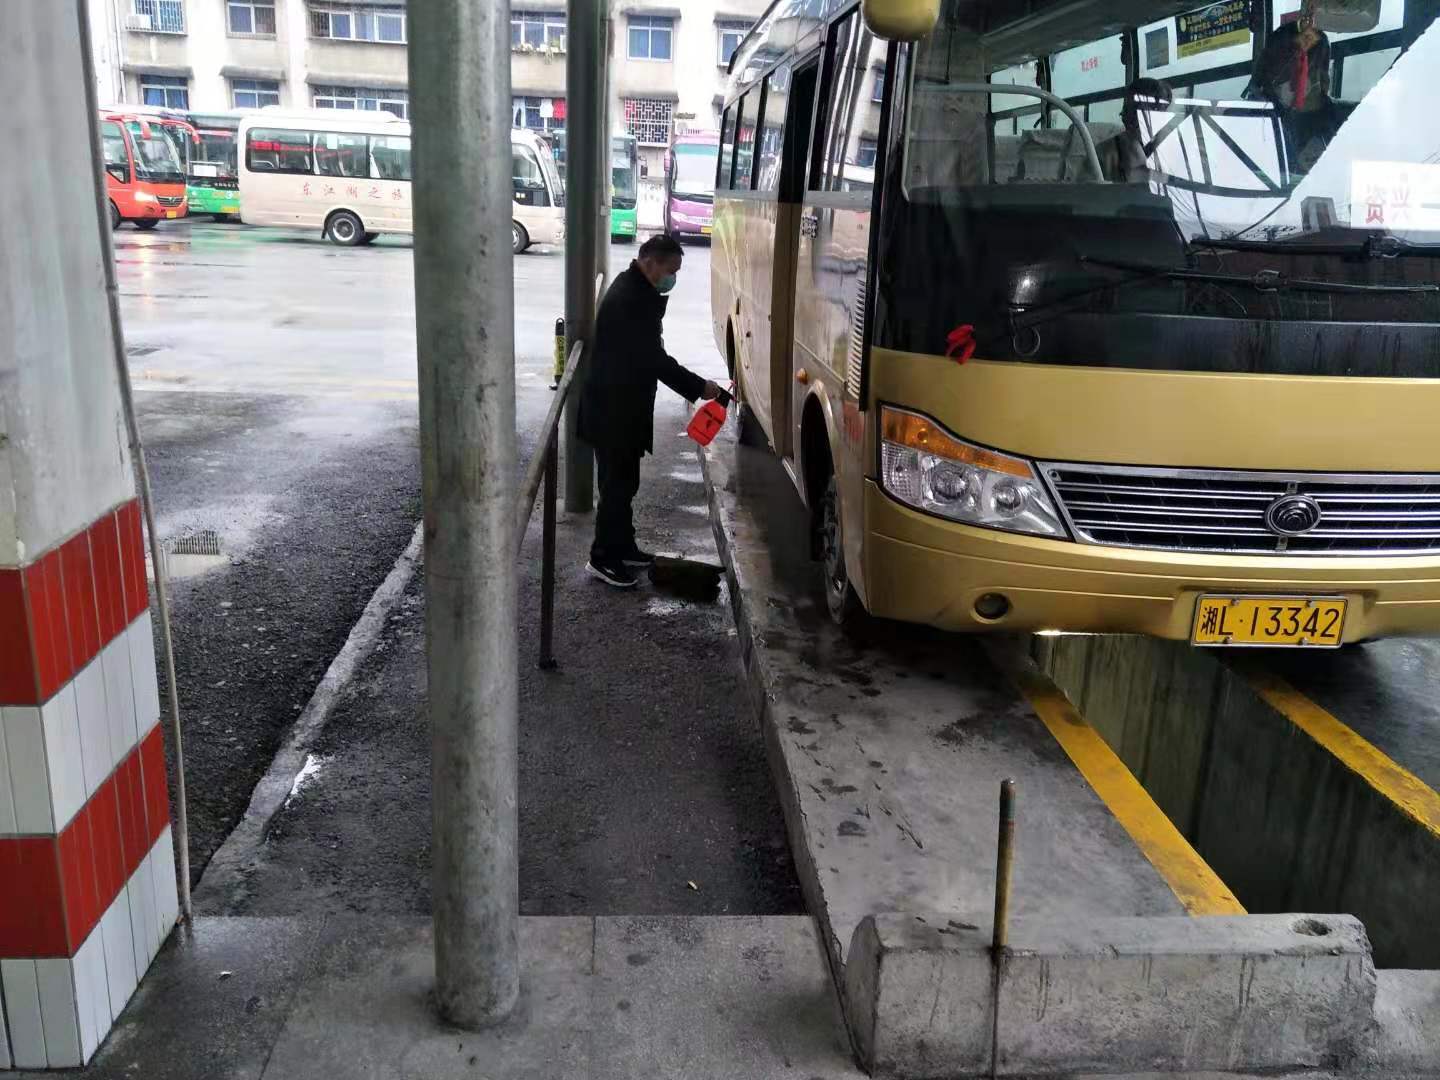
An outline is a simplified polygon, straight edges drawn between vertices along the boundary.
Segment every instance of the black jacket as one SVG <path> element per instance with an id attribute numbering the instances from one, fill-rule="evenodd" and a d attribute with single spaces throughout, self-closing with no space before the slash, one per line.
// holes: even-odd
<path id="1" fill-rule="evenodd" d="M 601 301 L 596 317 L 594 348 L 579 404 L 579 431 L 582 438 L 597 449 L 653 451 L 653 416 L 657 385 L 660 381 L 692 403 L 703 394 L 705 380 L 681 365 L 665 352 L 662 337 L 662 321 L 668 302 L 633 263 L 628 269 L 616 277 Z"/>

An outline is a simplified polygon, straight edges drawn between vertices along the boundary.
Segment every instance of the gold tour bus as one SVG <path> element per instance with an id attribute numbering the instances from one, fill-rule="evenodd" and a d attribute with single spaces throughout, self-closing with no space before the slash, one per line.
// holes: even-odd
<path id="1" fill-rule="evenodd" d="M 775 0 L 731 59 L 718 163 L 712 273 L 714 335 L 740 387 L 742 440 L 767 442 L 784 463 L 807 509 L 829 611 L 841 623 L 861 612 L 954 630 L 1137 632 L 1209 645 L 1337 646 L 1379 636 L 1440 630 L 1440 20 L 1440 0 L 1028 0 Z"/>

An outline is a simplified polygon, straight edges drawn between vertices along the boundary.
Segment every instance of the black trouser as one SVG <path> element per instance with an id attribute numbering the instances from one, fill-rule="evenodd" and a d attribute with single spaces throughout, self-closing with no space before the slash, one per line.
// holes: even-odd
<path id="1" fill-rule="evenodd" d="M 595 455 L 597 464 L 599 500 L 595 521 L 595 534 L 591 552 L 592 561 L 618 560 L 635 548 L 635 537 L 632 516 L 632 501 L 638 490 L 642 451 L 631 448 L 596 448 Z"/>

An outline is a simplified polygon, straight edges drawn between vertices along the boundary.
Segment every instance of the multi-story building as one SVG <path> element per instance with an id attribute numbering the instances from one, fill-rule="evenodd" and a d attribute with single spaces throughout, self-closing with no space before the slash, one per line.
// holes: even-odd
<path id="1" fill-rule="evenodd" d="M 274 104 L 386 110 L 407 116 L 407 10 L 402 0 L 90 0 L 100 99 L 214 110 Z M 616 128 L 636 135 L 651 176 L 659 176 L 664 146 L 674 130 L 718 128 L 720 98 L 729 56 L 768 0 L 684 0 L 619 0 L 615 1 L 610 22 L 612 121 Z M 548 130 L 566 124 L 565 6 L 562 0 L 514 0 L 512 24 L 514 119 L 517 126 Z"/>

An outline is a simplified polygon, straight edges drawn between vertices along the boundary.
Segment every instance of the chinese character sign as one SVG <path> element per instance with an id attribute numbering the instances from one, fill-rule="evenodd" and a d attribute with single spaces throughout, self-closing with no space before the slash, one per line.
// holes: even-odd
<path id="1" fill-rule="evenodd" d="M 1351 165 L 1350 201 L 1350 223 L 1352 227 L 1440 230 L 1440 164 L 1396 162 L 1354 161 Z"/>

